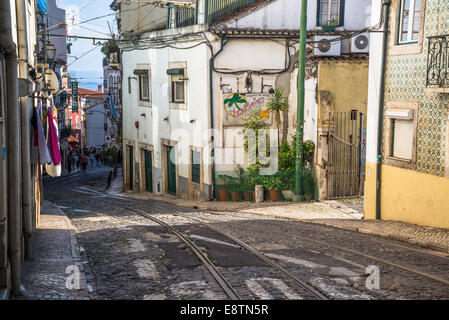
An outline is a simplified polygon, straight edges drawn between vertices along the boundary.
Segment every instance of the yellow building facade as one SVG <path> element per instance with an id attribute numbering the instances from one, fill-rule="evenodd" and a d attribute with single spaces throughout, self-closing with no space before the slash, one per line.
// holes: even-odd
<path id="1" fill-rule="evenodd" d="M 449 84 L 444 75 L 449 71 L 447 65 L 439 62 L 449 59 L 449 23 L 449 8 L 446 3 L 436 0 L 393 0 L 389 8 L 389 25 L 388 36 L 386 40 L 385 75 L 383 80 L 380 68 L 383 54 L 383 39 L 381 34 L 371 36 L 371 49 L 368 119 L 367 156 L 365 190 L 365 219 L 395 220 L 422 225 L 445 228 L 449 227 Z M 383 105 L 380 155 L 377 148 L 378 138 L 378 115 Z M 381 1 L 373 1 L 373 20 L 379 19 L 382 14 Z M 380 95 L 383 82 L 385 86 L 384 96 Z M 380 168 L 381 175 L 379 180 L 376 173 Z M 411 15 L 415 19 L 407 19 Z"/>

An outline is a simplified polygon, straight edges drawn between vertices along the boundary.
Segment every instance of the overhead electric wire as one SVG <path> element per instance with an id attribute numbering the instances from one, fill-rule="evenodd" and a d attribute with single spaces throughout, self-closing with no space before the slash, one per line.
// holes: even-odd
<path id="1" fill-rule="evenodd" d="M 100 47 L 100 45 L 98 45 L 96 46 L 90 50 L 86 52 L 80 56 L 76 58 L 76 60 L 69 64 L 67 67 L 69 67 L 78 61 L 82 58 L 86 56 L 86 55 L 90 53 L 96 49 Z"/>

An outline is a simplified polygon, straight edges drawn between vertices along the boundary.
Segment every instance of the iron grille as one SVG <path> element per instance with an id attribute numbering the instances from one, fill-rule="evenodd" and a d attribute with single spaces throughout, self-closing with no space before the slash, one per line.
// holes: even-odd
<path id="1" fill-rule="evenodd" d="M 429 37 L 428 52 L 427 69 L 427 73 L 426 86 L 428 87 L 432 86 L 445 87 L 449 87 L 449 35 L 442 36 Z"/>

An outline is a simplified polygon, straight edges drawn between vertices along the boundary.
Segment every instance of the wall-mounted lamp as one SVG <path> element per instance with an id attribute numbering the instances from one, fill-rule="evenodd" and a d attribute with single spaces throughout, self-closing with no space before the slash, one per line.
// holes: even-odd
<path id="1" fill-rule="evenodd" d="M 143 113 L 139 116 L 146 117 L 146 115 L 147 114 Z"/>
<path id="2" fill-rule="evenodd" d="M 192 123 L 196 122 L 196 119 L 192 119 L 191 121 L 190 119 L 190 123 Z"/>
<path id="3" fill-rule="evenodd" d="M 164 118 L 164 121 L 168 121 L 169 119 L 168 115 L 167 117 Z"/>

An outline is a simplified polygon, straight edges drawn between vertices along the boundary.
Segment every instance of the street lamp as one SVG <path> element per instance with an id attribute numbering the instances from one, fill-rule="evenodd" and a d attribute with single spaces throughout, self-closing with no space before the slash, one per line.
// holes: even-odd
<path id="1" fill-rule="evenodd" d="M 56 54 L 56 47 L 50 42 L 48 42 L 46 46 L 47 61 L 52 62 L 55 60 Z"/>

